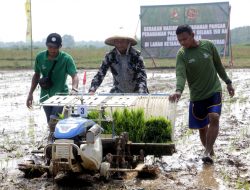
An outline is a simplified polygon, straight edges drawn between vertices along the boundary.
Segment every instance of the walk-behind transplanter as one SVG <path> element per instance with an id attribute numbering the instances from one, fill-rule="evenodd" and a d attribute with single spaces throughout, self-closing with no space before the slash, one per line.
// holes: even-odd
<path id="1" fill-rule="evenodd" d="M 175 151 L 175 146 L 173 143 L 173 133 L 174 129 L 172 126 L 171 143 L 131 142 L 127 131 L 123 131 L 116 135 L 115 128 L 119 128 L 112 115 L 117 109 L 134 109 L 139 108 L 143 110 L 147 118 L 154 116 L 162 116 L 170 120 L 173 127 L 175 120 L 175 104 L 169 103 L 167 94 L 151 94 L 147 95 L 135 94 L 105 94 L 89 95 L 78 95 L 65 96 L 57 95 L 50 98 L 41 104 L 43 106 L 64 106 L 64 119 L 55 119 L 55 129 L 53 141 L 49 143 L 41 150 L 35 150 L 31 152 L 31 159 L 26 160 L 18 164 L 18 168 L 25 173 L 25 176 L 40 175 L 45 173 L 57 180 L 61 179 L 66 175 L 84 176 L 85 175 L 99 176 L 101 178 L 108 179 L 115 176 L 121 177 L 128 172 L 156 172 L 157 168 L 154 164 L 149 165 L 145 162 L 145 158 L 150 155 L 159 158 L 165 155 L 172 155 Z M 102 123 L 107 121 L 111 124 L 111 135 L 103 135 L 103 131 Z M 88 114 L 93 110 L 98 110 L 99 116 L 95 119 L 87 119 Z M 104 111 L 110 113 L 108 119 L 103 113 Z M 37 161 L 38 156 L 43 161 Z"/>

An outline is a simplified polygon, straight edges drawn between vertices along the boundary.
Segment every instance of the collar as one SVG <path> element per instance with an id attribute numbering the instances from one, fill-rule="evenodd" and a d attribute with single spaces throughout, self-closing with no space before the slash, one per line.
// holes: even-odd
<path id="1" fill-rule="evenodd" d="M 126 53 L 125 55 L 129 55 L 129 50 L 131 46 L 131 43 L 129 43 L 127 48 Z M 121 55 L 121 54 L 117 48 L 115 48 L 117 53 L 119 54 L 117 55 Z"/>
<path id="2" fill-rule="evenodd" d="M 51 60 L 53 61 L 56 60 L 57 62 L 60 56 L 61 52 L 59 51 L 57 56 Z M 45 60 L 49 60 L 48 55 L 48 50 L 46 50 L 45 56 Z"/>

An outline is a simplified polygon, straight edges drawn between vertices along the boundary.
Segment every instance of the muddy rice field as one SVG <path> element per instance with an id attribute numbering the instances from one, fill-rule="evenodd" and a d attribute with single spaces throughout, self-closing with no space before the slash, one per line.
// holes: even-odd
<path id="1" fill-rule="evenodd" d="M 189 94 L 187 86 L 181 98 L 177 105 L 174 134 L 174 141 L 177 152 L 170 156 L 166 156 L 155 160 L 154 164 L 159 166 L 159 172 L 157 176 L 153 178 L 141 178 L 132 173 L 126 176 L 124 180 L 112 180 L 108 182 L 94 181 L 72 181 L 62 184 L 58 184 L 52 179 L 44 175 L 38 178 L 26 179 L 22 172 L 17 169 L 17 164 L 21 162 L 25 157 L 29 156 L 30 151 L 42 146 L 45 142 L 45 138 L 47 134 L 47 129 L 45 115 L 42 108 L 38 105 L 39 88 L 34 92 L 35 104 L 32 110 L 27 109 L 25 105 L 26 99 L 28 93 L 33 72 L 32 70 L 0 71 L 0 190 L 17 190 L 42 189 L 46 190 L 81 189 L 105 189 L 154 190 L 232 190 L 239 189 L 250 190 L 250 73 L 250 69 L 228 69 L 227 71 L 233 82 L 236 92 L 236 96 L 231 99 L 227 93 L 225 84 L 223 82 L 223 105 L 222 114 L 220 122 L 220 131 L 214 147 L 215 153 L 214 165 L 203 165 L 201 158 L 204 150 L 199 140 L 198 131 L 194 130 L 189 130 L 187 125 L 188 119 L 188 112 Z M 148 82 L 150 93 L 165 93 L 169 94 L 173 92 L 175 88 L 175 70 L 148 70 Z M 98 90 L 100 92 L 108 92 L 112 83 L 112 79 L 109 73 L 102 85 Z M 87 88 L 89 87 L 90 81 L 97 70 L 87 70 Z M 83 71 L 79 70 L 79 76 L 82 81 Z"/>

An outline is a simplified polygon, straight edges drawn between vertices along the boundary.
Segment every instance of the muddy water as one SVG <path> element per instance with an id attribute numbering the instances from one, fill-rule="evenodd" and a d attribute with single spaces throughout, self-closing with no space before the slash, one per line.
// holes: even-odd
<path id="1" fill-rule="evenodd" d="M 203 165 L 200 159 L 204 150 L 199 141 L 198 131 L 192 131 L 188 129 L 187 124 L 188 96 L 189 98 L 188 88 L 186 88 L 183 95 L 177 106 L 177 111 L 174 136 L 177 152 L 171 156 L 166 157 L 156 160 L 156 164 L 160 165 L 161 171 L 157 178 L 148 180 L 140 179 L 133 176 L 124 181 L 114 181 L 107 184 L 100 184 L 90 185 L 84 188 L 95 189 L 185 189 L 249 189 L 250 183 L 250 131 L 249 127 L 250 119 L 250 69 L 244 69 L 240 70 L 230 70 L 229 72 L 236 89 L 236 96 L 230 99 L 223 83 L 224 96 L 223 97 L 223 107 L 220 126 L 220 132 L 214 148 L 216 154 L 214 166 L 209 166 Z M 32 150 L 40 146 L 44 143 L 44 139 L 47 134 L 47 130 L 44 113 L 42 109 L 38 104 L 39 88 L 34 93 L 35 104 L 32 110 L 27 109 L 25 105 L 27 94 L 29 90 L 32 74 L 32 70 L 23 70 L 21 71 L 1 71 L 0 74 L 0 175 L 0 189 L 83 189 L 70 184 L 65 186 L 59 186 L 50 179 L 44 177 L 32 179 L 24 179 L 22 173 L 16 169 L 17 164 Z M 163 93 L 172 93 L 175 87 L 175 75 L 174 70 L 158 70 L 156 71 L 148 71 L 148 81 L 150 92 Z M 98 92 L 108 92 L 113 82 L 110 73 L 105 79 Z M 87 84 L 86 88 L 88 89 L 90 81 L 96 71 L 90 69 L 87 73 Z M 80 78 L 82 78 L 82 71 L 80 71 Z"/>

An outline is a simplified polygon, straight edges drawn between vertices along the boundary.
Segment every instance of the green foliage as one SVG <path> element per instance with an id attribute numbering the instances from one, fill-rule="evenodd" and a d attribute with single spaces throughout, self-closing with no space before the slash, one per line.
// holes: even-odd
<path id="1" fill-rule="evenodd" d="M 62 114 L 58 113 L 59 120 L 60 119 L 64 119 L 64 114 Z"/>
<path id="2" fill-rule="evenodd" d="M 129 136 L 129 139 L 133 142 L 161 143 L 171 141 L 172 126 L 170 121 L 163 117 L 152 117 L 146 121 L 143 109 L 130 109 L 126 108 L 124 109 L 116 109 L 113 113 L 112 118 L 113 118 L 115 134 L 119 135 L 123 132 L 128 132 Z M 112 133 L 112 121 L 101 121 L 101 125 L 104 129 L 104 134 L 108 134 Z M 88 115 L 88 119 L 98 120 L 100 116 L 101 113 L 103 118 L 107 117 L 108 113 L 103 114 L 98 111 L 91 111 Z"/>
<path id="3" fill-rule="evenodd" d="M 144 141 L 147 142 L 162 143 L 167 141 L 171 141 L 172 126 L 170 121 L 163 117 L 160 117 L 156 118 L 150 118 L 145 124 L 145 132 Z"/>
<path id="4" fill-rule="evenodd" d="M 239 189 L 250 190 L 250 184 L 247 180 L 243 180 L 243 181 L 239 179 L 238 180 L 236 184 L 236 188 Z"/>
<path id="5" fill-rule="evenodd" d="M 87 118 L 90 119 L 94 120 L 99 118 L 99 114 L 98 110 L 93 110 L 89 112 L 88 113 Z"/>
<path id="6" fill-rule="evenodd" d="M 101 112 L 97 110 L 91 110 L 88 114 L 87 118 L 90 119 L 91 119 L 98 123 L 99 121 L 99 119 L 103 119 L 107 117 L 108 115 L 108 113 L 104 111 L 105 112 L 101 111 Z M 101 126 L 104 130 L 104 132 L 102 133 L 107 134 L 111 134 L 112 132 L 112 122 L 107 120 L 108 121 L 104 120 L 106 121 L 101 121 L 100 124 Z"/>
<path id="7" fill-rule="evenodd" d="M 117 135 L 121 135 L 120 134 L 125 131 L 129 133 L 129 139 L 135 142 L 143 142 L 143 133 L 145 125 L 144 111 L 143 109 L 131 110 L 130 110 L 126 108 L 122 110 L 115 110 L 114 115 L 113 113 L 113 118 L 115 126 L 115 131 Z"/>

